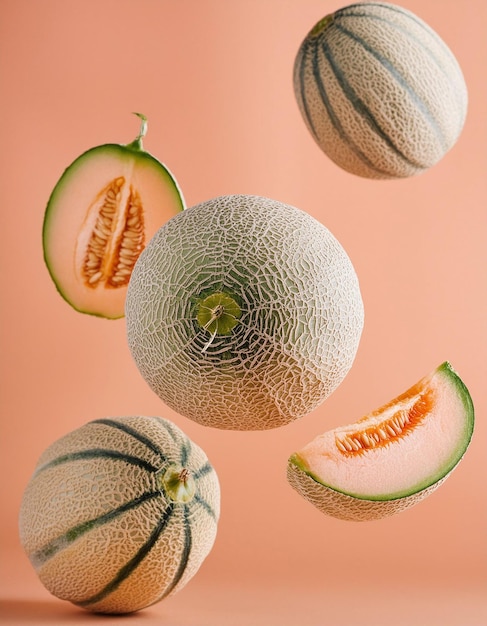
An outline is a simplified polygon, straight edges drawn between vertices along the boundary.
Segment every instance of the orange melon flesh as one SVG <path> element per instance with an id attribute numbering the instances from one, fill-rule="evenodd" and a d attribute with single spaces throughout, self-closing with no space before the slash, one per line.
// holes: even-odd
<path id="1" fill-rule="evenodd" d="M 474 418 L 473 406 L 468 390 L 448 362 L 443 364 L 408 390 L 389 403 L 352 424 L 334 429 L 319 436 L 290 458 L 291 476 L 300 471 L 323 487 L 353 498 L 380 502 L 404 498 L 422 491 L 437 483 L 453 469 L 462 457 L 472 437 Z"/>
<path id="2" fill-rule="evenodd" d="M 165 167 L 148 153 L 131 145 L 106 144 L 85 152 L 66 170 L 53 191 L 46 210 L 43 235 L 45 261 L 58 290 L 65 299 L 78 311 L 108 318 L 123 318 L 126 293 L 130 273 L 120 261 L 121 248 L 128 221 L 132 220 L 137 231 L 131 241 L 133 250 L 125 258 L 131 268 L 146 244 L 161 226 L 184 208 L 184 201 L 176 181 Z M 100 213 L 111 187 L 117 193 L 116 210 L 109 215 L 104 240 L 101 266 L 95 263 L 90 275 L 86 270 L 89 261 L 90 245 L 101 222 Z M 118 268 L 119 274 L 114 280 Z"/>

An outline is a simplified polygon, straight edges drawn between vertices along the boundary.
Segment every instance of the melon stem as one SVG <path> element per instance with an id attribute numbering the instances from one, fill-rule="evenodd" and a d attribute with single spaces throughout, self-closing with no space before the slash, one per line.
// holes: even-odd
<path id="1" fill-rule="evenodd" d="M 219 319 L 223 314 L 225 310 L 223 304 L 219 304 L 213 309 L 211 309 L 211 316 L 207 323 L 203 327 L 204 330 L 208 330 L 211 324 Z M 218 329 L 217 324 L 214 331 L 211 335 L 209 341 L 205 345 L 202 350 L 202 352 L 205 352 L 215 339 Z"/>
<path id="2" fill-rule="evenodd" d="M 334 14 L 328 14 L 323 18 L 319 21 L 317 23 L 312 29 L 309 34 L 310 37 L 319 37 L 329 26 L 334 20 Z"/>
<path id="3" fill-rule="evenodd" d="M 182 503 L 187 503 L 194 497 L 196 490 L 196 484 L 194 479 L 191 475 L 191 471 L 178 465 L 172 465 L 166 469 L 160 479 L 160 483 L 164 492 L 168 498 L 175 502 Z"/>
<path id="4" fill-rule="evenodd" d="M 188 480 L 190 475 L 190 471 L 186 468 L 183 468 L 180 473 L 179 476 L 180 481 L 184 484 L 186 484 Z"/>
<path id="5" fill-rule="evenodd" d="M 215 338 L 217 333 L 217 329 L 215 329 L 215 331 L 211 334 L 210 338 L 207 342 L 202 349 L 203 354 L 209 347 L 210 347 L 213 342 Z"/>
<path id="6" fill-rule="evenodd" d="M 147 118 L 143 113 L 134 112 L 133 114 L 140 118 L 141 121 L 139 133 L 133 142 L 127 145 L 128 148 L 139 150 L 143 150 L 143 144 L 142 139 L 147 135 L 148 122 Z"/>
<path id="7" fill-rule="evenodd" d="M 224 309 L 223 305 L 219 304 L 215 308 L 211 310 L 211 316 L 207 323 L 203 326 L 204 330 L 208 330 L 209 326 L 215 321 L 219 319 L 223 314 L 224 313 Z"/>

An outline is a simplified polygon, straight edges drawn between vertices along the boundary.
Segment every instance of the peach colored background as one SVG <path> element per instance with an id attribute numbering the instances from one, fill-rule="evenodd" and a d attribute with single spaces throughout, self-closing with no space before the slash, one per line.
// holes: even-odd
<path id="1" fill-rule="evenodd" d="M 1 379 L 1 621 L 6 624 L 89 624 L 102 620 L 51 597 L 42 587 L 18 544 L 17 515 L 22 492 L 43 449 L 62 434 L 98 417 L 139 413 L 169 416 L 206 450 L 222 481 L 222 515 L 216 545 L 196 577 L 182 592 L 162 603 L 127 619 L 127 623 L 175 626 L 315 626 L 320 625 L 479 626 L 486 625 L 486 408 L 487 61 L 485 35 L 487 4 L 484 0 L 403 0 L 402 4 L 426 20 L 452 48 L 464 71 L 470 95 L 469 117 L 459 143 L 435 168 L 417 178 L 392 182 L 366 181 L 342 172 L 318 150 L 301 120 L 291 87 L 292 62 L 302 39 L 318 19 L 344 4 L 321 0 L 0 0 L 0 86 Z M 46 200 L 64 168 L 85 149 L 106 142 L 130 142 L 139 130 L 133 110 L 145 112 L 150 122 L 145 147 L 172 168 L 190 205 L 227 192 L 261 194 L 302 207 L 323 222 L 345 246 L 359 274 L 366 312 L 366 325 L 354 367 L 340 388 L 317 411 L 291 426 L 262 433 L 233 433 L 206 429 L 169 411 L 150 391 L 140 377 L 126 347 L 124 320 L 110 322 L 77 314 L 57 295 L 42 260 L 41 229 Z M 394 396 L 448 358 L 472 392 L 477 414 L 476 432 L 466 458 L 445 485 L 422 504 L 394 518 L 362 524 L 342 522 L 322 515 L 287 486 L 285 474 L 287 456 L 323 430 L 352 421 Z"/>

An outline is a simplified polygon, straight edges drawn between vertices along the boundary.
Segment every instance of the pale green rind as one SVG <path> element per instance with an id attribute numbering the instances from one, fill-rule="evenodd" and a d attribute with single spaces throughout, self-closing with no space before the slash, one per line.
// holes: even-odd
<path id="1" fill-rule="evenodd" d="M 134 157 L 140 160 L 144 160 L 158 170 L 162 178 L 169 187 L 173 187 L 175 197 L 179 202 L 182 211 L 187 207 L 181 190 L 175 178 L 167 167 L 149 153 L 140 148 L 141 142 L 136 140 L 130 144 L 126 145 L 116 144 L 105 144 L 94 147 L 84 152 L 78 157 L 66 168 L 53 189 L 48 200 L 45 211 L 42 230 L 43 258 L 56 289 L 63 299 L 74 309 L 78 312 L 107 319 L 119 319 L 125 316 L 123 312 L 120 316 L 109 317 L 103 314 L 85 310 L 77 307 L 72 303 L 60 287 L 56 277 L 51 270 L 48 240 L 50 227 L 53 219 L 56 215 L 56 209 L 70 181 L 76 176 L 78 169 L 95 154 L 102 152 L 111 153 L 115 158 Z"/>
<path id="2" fill-rule="evenodd" d="M 303 498 L 307 500 L 323 513 L 341 520 L 352 521 L 370 521 L 388 517 L 401 512 L 420 502 L 438 488 L 447 478 L 449 474 L 445 475 L 440 481 L 421 491 L 405 497 L 383 501 L 364 499 L 354 497 L 337 491 L 318 482 L 294 463 L 291 456 L 287 469 L 287 477 L 290 484 Z"/>
<path id="3" fill-rule="evenodd" d="M 434 375 L 444 376 L 451 388 L 452 392 L 459 396 L 463 404 L 465 412 L 465 434 L 456 449 L 452 451 L 448 463 L 443 466 L 439 472 L 412 486 L 407 490 L 390 494 L 378 495 L 370 494 L 366 496 L 343 491 L 325 483 L 307 467 L 297 452 L 290 457 L 288 466 L 307 476 L 309 480 L 304 480 L 301 476 L 298 481 L 293 473 L 294 483 L 293 485 L 299 492 L 306 484 L 306 490 L 315 493 L 309 481 L 313 481 L 322 491 L 324 500 L 330 500 L 329 491 L 337 494 L 336 501 L 342 500 L 338 496 L 344 496 L 353 500 L 351 501 L 376 502 L 380 505 L 416 497 L 411 504 L 403 503 L 406 509 L 417 501 L 416 495 L 422 499 L 441 484 L 457 465 L 463 457 L 470 443 L 474 428 L 474 408 L 471 396 L 467 388 L 449 362 L 445 362 L 437 368 Z M 320 500 L 315 495 L 314 500 Z M 317 503 L 313 501 L 314 504 L 320 508 Z M 363 508 L 357 504 L 358 508 Z"/>
<path id="4" fill-rule="evenodd" d="M 458 396 L 460 397 L 464 405 L 466 421 L 466 443 L 465 448 L 462 453 L 466 450 L 473 434 L 475 418 L 475 414 L 473 402 L 469 391 L 462 379 L 459 376 L 448 361 L 446 361 L 438 367 L 437 372 L 446 376 L 455 388 Z"/>

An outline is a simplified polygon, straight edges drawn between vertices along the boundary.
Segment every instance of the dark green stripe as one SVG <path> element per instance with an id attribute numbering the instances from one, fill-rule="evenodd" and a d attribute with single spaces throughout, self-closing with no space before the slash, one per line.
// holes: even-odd
<path id="1" fill-rule="evenodd" d="M 75 526 L 70 529 L 65 533 L 54 539 L 42 548 L 34 553 L 30 558 L 36 567 L 41 565 L 51 558 L 57 553 L 86 533 L 93 529 L 110 522 L 126 512 L 135 508 L 148 501 L 161 496 L 161 492 L 147 492 L 136 498 L 104 514 Z"/>
<path id="2" fill-rule="evenodd" d="M 120 569 L 115 577 L 99 592 L 83 601 L 75 603 L 80 606 L 85 607 L 99 602 L 104 599 L 118 588 L 122 582 L 128 578 L 150 552 L 153 547 L 166 527 L 174 510 L 174 503 L 170 503 L 164 512 L 157 525 L 149 537 L 132 559 L 131 559 Z"/>
<path id="3" fill-rule="evenodd" d="M 177 442 L 179 438 L 176 434 L 170 422 L 161 418 L 157 417 L 153 417 L 152 419 L 156 421 L 159 425 L 163 426 L 165 429 L 169 434 L 175 443 L 176 442 Z"/>
<path id="4" fill-rule="evenodd" d="M 187 463 L 191 453 L 191 443 L 189 439 L 183 443 L 181 451 L 180 462 L 182 467 L 185 467 Z"/>
<path id="5" fill-rule="evenodd" d="M 449 78 L 449 74 L 443 65 L 433 53 L 431 48 L 425 45 L 423 41 L 414 35 L 414 33 L 406 29 L 400 24 L 380 16 L 364 13 L 344 13 L 341 17 L 346 19 L 351 18 L 364 18 L 368 20 L 374 20 L 385 24 L 401 33 L 421 47 L 424 53 L 428 55 L 447 78 Z M 453 54 L 446 45 L 436 33 L 426 25 L 418 20 L 413 19 L 410 15 L 403 14 L 403 16 L 411 20 L 418 26 L 422 28 L 431 39 L 435 39 L 437 43 L 456 65 L 457 62 Z"/>
<path id="6" fill-rule="evenodd" d="M 108 418 L 102 419 L 95 420 L 90 423 L 107 425 L 107 426 L 115 428 L 128 434 L 136 439 L 160 457 L 163 461 L 167 460 L 161 449 L 149 438 L 127 424 L 111 419 Z"/>
<path id="7" fill-rule="evenodd" d="M 370 110 L 361 98 L 357 94 L 346 78 L 344 73 L 338 65 L 330 48 L 324 39 L 321 42 L 322 50 L 342 91 L 355 110 L 394 153 L 407 163 L 415 167 L 423 168 L 426 166 L 411 160 L 403 154 L 381 127 Z M 338 24 L 334 24 L 335 28 L 361 45 L 375 57 L 385 64 L 389 72 L 394 74 L 394 69 L 388 61 L 379 55 L 368 46 L 366 42 Z M 408 92 L 413 93 L 402 80 L 401 84 Z M 370 163 L 369 158 L 367 160 L 369 165 Z M 372 166 L 377 169 L 375 165 Z"/>
<path id="8" fill-rule="evenodd" d="M 377 7 L 394 10 L 396 12 L 403 15 L 404 11 L 399 7 L 378 2 L 361 2 L 357 3 L 350 4 L 338 10 L 334 14 L 334 19 L 342 15 L 347 15 L 349 11 L 356 8 L 363 9 L 367 7 Z M 364 15 L 369 15 L 365 13 Z"/>
<path id="9" fill-rule="evenodd" d="M 184 467 L 188 461 L 191 451 L 191 442 L 188 438 L 183 435 L 183 437 L 174 430 L 171 423 L 160 418 L 156 417 L 155 419 L 161 424 L 162 424 L 169 434 L 175 443 L 179 443 L 181 447 L 181 455 L 179 460 L 180 464 Z"/>
<path id="10" fill-rule="evenodd" d="M 393 64 L 385 57 L 379 53 L 373 48 L 363 39 L 348 29 L 339 24 L 335 24 L 336 29 L 360 45 L 384 67 L 398 84 L 403 88 L 417 107 L 428 121 L 439 141 L 444 147 L 444 138 L 438 125 L 426 103 L 420 98 Z M 370 111 L 365 104 L 358 96 L 345 78 L 343 73 L 337 67 L 332 65 L 335 73 L 335 67 L 337 70 L 336 76 L 338 81 L 344 92 L 352 103 L 356 111 L 364 117 L 373 129 L 386 143 L 395 153 L 408 163 L 416 167 L 425 168 L 428 164 L 423 164 L 410 159 L 403 153 L 399 149 L 380 126 Z"/>
<path id="11" fill-rule="evenodd" d="M 341 123 L 328 97 L 321 75 L 318 56 L 319 52 L 317 39 L 314 44 L 314 54 L 312 59 L 313 69 L 313 75 L 320 94 L 321 99 L 324 105 L 331 122 L 334 128 L 342 140 L 358 158 L 372 170 L 382 175 L 391 176 L 391 173 L 383 170 L 375 165 L 357 145 L 346 132 Z"/>
<path id="12" fill-rule="evenodd" d="M 192 546 L 192 536 L 188 513 L 189 511 L 187 504 L 184 508 L 184 540 L 183 549 L 181 554 L 178 568 L 173 579 L 162 595 L 158 600 L 161 600 L 169 595 L 180 581 L 187 567 Z"/>
<path id="13" fill-rule="evenodd" d="M 426 23 L 411 12 L 406 12 L 406 10 L 396 5 L 372 2 L 362 2 L 348 5 L 338 10 L 334 14 L 334 19 L 338 19 L 341 17 L 345 17 L 358 15 L 369 18 L 376 18 L 380 19 L 379 17 L 366 12 L 359 14 L 353 12 L 354 9 L 359 9 L 362 11 L 368 7 L 378 7 L 398 14 L 414 22 L 430 35 L 433 34 L 438 40 L 442 40 Z"/>
<path id="14" fill-rule="evenodd" d="M 129 455 L 113 450 L 95 448 L 66 454 L 58 457 L 38 468 L 35 475 L 45 470 L 65 463 L 84 460 L 101 459 L 108 459 L 120 461 L 140 467 L 150 472 L 155 472 L 159 469 L 148 462 L 135 456 Z"/>
<path id="15" fill-rule="evenodd" d="M 212 507 L 204 500 L 200 497 L 201 496 L 196 495 L 191 502 L 192 505 L 194 503 L 202 506 L 210 516 L 213 520 L 217 521 L 216 514 Z"/>
<path id="16" fill-rule="evenodd" d="M 209 462 L 207 462 L 201 467 L 193 474 L 193 478 L 196 480 L 200 478 L 213 471 L 213 468 Z"/>
<path id="17" fill-rule="evenodd" d="M 305 84 L 306 84 L 305 77 L 306 74 L 305 69 L 308 58 L 308 54 L 310 46 L 305 42 L 302 47 L 301 57 L 299 65 L 296 69 L 299 83 L 299 93 L 301 97 L 304 115 L 313 134 L 316 140 L 320 140 L 313 123 L 313 121 L 307 104 Z"/>
<path id="18" fill-rule="evenodd" d="M 401 33 L 409 39 L 413 41 L 422 49 L 423 53 L 429 57 L 450 84 L 451 82 L 451 77 L 449 69 L 433 52 L 430 46 L 425 45 L 423 41 L 417 37 L 411 32 L 399 24 L 380 16 L 365 13 L 345 12 L 345 9 L 338 12 L 340 17 L 344 19 L 353 18 L 364 18 L 370 20 L 374 20 L 386 24 L 391 28 Z M 452 52 L 441 38 L 428 25 L 412 14 L 407 14 L 395 7 L 391 6 L 377 4 L 371 6 L 378 6 L 398 13 L 412 22 L 419 27 L 432 39 L 436 41 L 437 45 L 441 48 L 442 52 L 448 56 L 452 64 L 458 68 L 458 63 Z M 458 91 L 454 89 L 451 94 L 457 99 L 457 104 L 461 107 Z M 346 8 L 349 9 L 355 6 L 362 8 L 364 7 L 360 5 L 353 5 Z M 438 129 L 442 138 L 443 136 L 442 130 Z"/>

